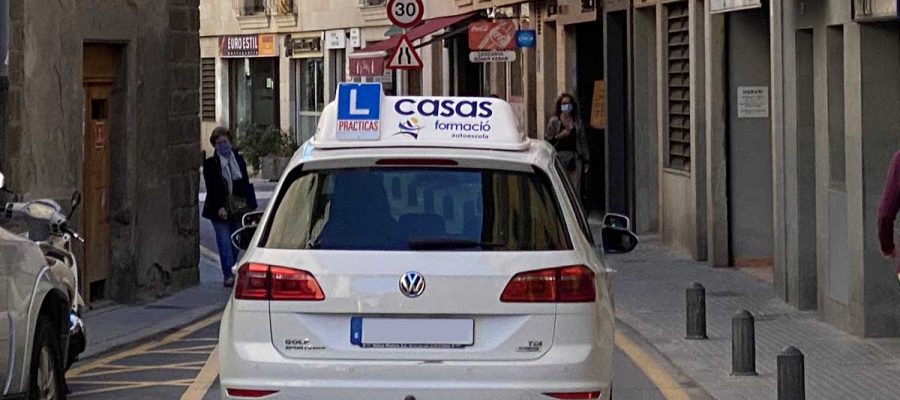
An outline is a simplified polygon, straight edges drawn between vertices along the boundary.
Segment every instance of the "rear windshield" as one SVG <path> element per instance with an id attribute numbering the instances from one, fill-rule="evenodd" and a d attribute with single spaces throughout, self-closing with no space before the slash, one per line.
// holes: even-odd
<path id="1" fill-rule="evenodd" d="M 274 212 L 261 241 L 261 247 L 276 249 L 432 251 L 551 251 L 572 249 L 558 205 L 548 178 L 544 173 L 527 173 L 493 170 L 425 168 L 363 168 L 356 169 L 319 170 L 292 174 L 277 200 Z"/>

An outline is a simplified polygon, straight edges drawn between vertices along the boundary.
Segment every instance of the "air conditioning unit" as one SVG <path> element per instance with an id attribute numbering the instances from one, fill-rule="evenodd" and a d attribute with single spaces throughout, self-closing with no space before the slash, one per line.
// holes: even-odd
<path id="1" fill-rule="evenodd" d="M 292 39 L 292 50 L 293 54 L 316 52 L 322 52 L 322 39 L 318 37 L 312 38 L 298 38 Z"/>
<path id="2" fill-rule="evenodd" d="M 869 21 L 875 21 L 894 20 L 900 18 L 900 14 L 898 14 L 898 0 L 853 0 L 852 4 L 854 20 L 862 22 Z"/>

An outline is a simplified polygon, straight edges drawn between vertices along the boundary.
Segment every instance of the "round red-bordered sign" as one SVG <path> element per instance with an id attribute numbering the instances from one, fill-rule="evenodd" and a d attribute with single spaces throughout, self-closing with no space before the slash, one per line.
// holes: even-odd
<path id="1" fill-rule="evenodd" d="M 419 24 L 422 20 L 424 16 L 424 5 L 422 0 L 389 0 L 387 7 L 387 12 L 389 20 L 395 25 L 401 28 L 411 28 Z"/>

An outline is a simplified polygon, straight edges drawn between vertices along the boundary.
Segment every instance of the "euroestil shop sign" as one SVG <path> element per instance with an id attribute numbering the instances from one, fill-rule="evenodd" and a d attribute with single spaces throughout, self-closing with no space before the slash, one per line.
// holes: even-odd
<path id="1" fill-rule="evenodd" d="M 710 13 L 722 13 L 734 11 L 758 8 L 762 8 L 761 0 L 712 0 L 710 4 Z"/>
<path id="2" fill-rule="evenodd" d="M 274 34 L 260 34 L 258 35 L 232 35 L 219 37 L 219 44 L 220 56 L 225 58 L 264 57 L 274 57 L 278 55 L 278 49 Z"/>

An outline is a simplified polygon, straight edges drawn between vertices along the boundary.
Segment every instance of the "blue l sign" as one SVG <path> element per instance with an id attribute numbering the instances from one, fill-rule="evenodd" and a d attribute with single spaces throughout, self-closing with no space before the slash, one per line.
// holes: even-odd
<path id="1" fill-rule="evenodd" d="M 336 135 L 338 140 L 378 140 L 380 136 L 380 115 L 382 88 L 380 83 L 341 83 L 338 88 L 337 111 L 337 125 Z"/>
<path id="2" fill-rule="evenodd" d="M 517 47 L 522 48 L 532 48 L 536 47 L 536 30 L 520 30 L 516 32 L 516 39 Z"/>
<path id="3" fill-rule="evenodd" d="M 382 88 L 380 83 L 340 83 L 338 90 L 338 120 L 380 120 L 380 111 Z"/>

